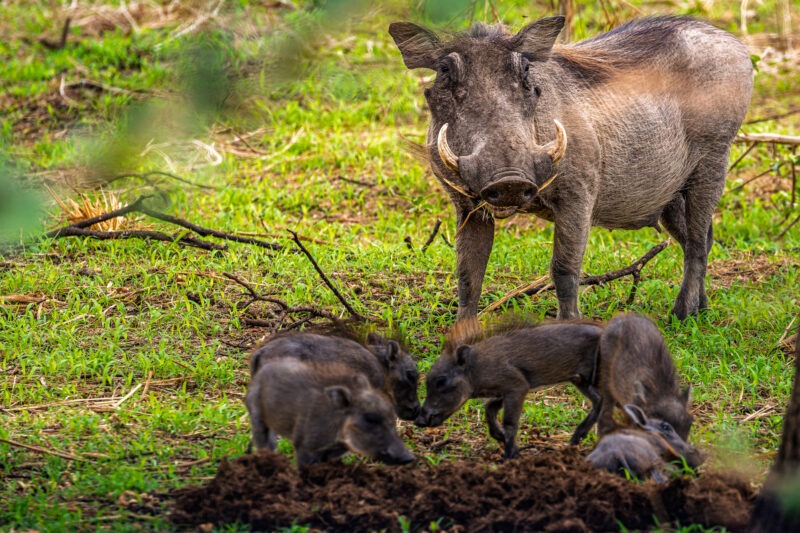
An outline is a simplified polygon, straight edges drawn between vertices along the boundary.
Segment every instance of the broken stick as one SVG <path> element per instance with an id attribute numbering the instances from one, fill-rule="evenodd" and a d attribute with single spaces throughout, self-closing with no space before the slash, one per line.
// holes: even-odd
<path id="1" fill-rule="evenodd" d="M 579 285 L 600 285 L 629 275 L 633 277 L 633 285 L 627 302 L 632 304 L 636 289 L 641 278 L 641 272 L 644 266 L 670 244 L 670 240 L 666 240 L 653 247 L 635 262 L 626 267 L 600 275 L 583 277 L 579 281 Z M 512 298 L 523 296 L 533 296 L 546 290 L 551 290 L 555 287 L 549 280 L 549 276 L 543 276 L 530 284 L 515 289 L 487 307 L 482 313 L 493 311 Z"/>
<path id="2" fill-rule="evenodd" d="M 734 142 L 747 143 L 766 143 L 790 145 L 796 146 L 800 144 L 800 136 L 795 136 L 769 133 L 757 134 L 741 133 L 735 137 Z"/>
<path id="3" fill-rule="evenodd" d="M 296 232 L 288 230 L 297 246 L 306 256 L 310 261 L 315 269 L 321 277 L 323 281 L 331 290 L 352 316 L 355 319 L 359 321 L 366 321 L 366 318 L 359 314 L 355 310 L 343 297 L 328 278 L 310 253 L 301 242 Z"/>
<path id="4" fill-rule="evenodd" d="M 95 224 L 133 212 L 139 212 L 162 221 L 177 225 L 205 237 L 210 236 L 230 241 L 246 244 L 251 244 L 273 250 L 280 250 L 284 247 L 277 243 L 270 242 L 255 238 L 236 235 L 200 226 L 175 216 L 153 210 L 143 204 L 150 196 L 144 195 L 128 205 L 101 215 L 73 223 L 67 226 L 45 233 L 46 238 L 57 238 L 71 236 L 86 236 L 104 240 L 111 239 L 143 238 L 171 242 L 175 242 L 208 250 L 226 250 L 227 246 L 200 240 L 187 234 L 176 238 L 157 231 L 135 230 L 105 231 L 98 231 L 86 229 Z"/>

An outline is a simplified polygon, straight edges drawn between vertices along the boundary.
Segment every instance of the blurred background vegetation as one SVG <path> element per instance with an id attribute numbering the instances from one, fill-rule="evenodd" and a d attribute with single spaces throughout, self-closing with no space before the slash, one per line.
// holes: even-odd
<path id="1" fill-rule="evenodd" d="M 391 84 L 397 56 L 384 36 L 362 41 L 360 37 L 382 31 L 392 18 L 410 18 L 446 32 L 464 29 L 471 21 L 503 22 L 516 27 L 541 16 L 560 12 L 569 19 L 561 40 L 573 42 L 611 28 L 633 17 L 657 13 L 687 14 L 704 18 L 741 36 L 751 46 L 760 77 L 754 107 L 762 118 L 795 111 L 799 104 L 793 72 L 797 62 L 793 39 L 798 25 L 797 3 L 789 0 L 735 1 L 572 1 L 426 0 L 381 2 L 378 6 L 361 0 L 242 2 L 233 1 L 33 2 L 9 0 L 1 5 L 8 37 L 0 46 L 3 58 L 0 105 L 4 114 L 0 145 L 8 162 L 0 182 L 9 197 L 23 194 L 12 175 L 23 176 L 26 184 L 80 190 L 97 188 L 123 174 L 197 167 L 197 159 L 216 165 L 224 152 L 214 149 L 213 136 L 229 127 L 244 132 L 263 127 L 265 135 L 279 129 L 285 108 L 313 97 L 356 107 L 367 98 L 380 74 Z M 28 217 L 16 217 L 8 204 L 0 204 L 0 220 L 6 220 L 5 240 L 20 240 L 19 228 L 34 237 L 42 229 L 38 211 L 25 209 Z M 419 125 L 420 102 L 388 101 L 381 119 L 415 128 Z M 214 173 L 197 169 L 196 177 L 206 181 Z"/>

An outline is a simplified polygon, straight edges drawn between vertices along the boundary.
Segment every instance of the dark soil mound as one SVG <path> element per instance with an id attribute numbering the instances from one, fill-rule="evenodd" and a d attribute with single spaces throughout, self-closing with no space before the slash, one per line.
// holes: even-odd
<path id="1" fill-rule="evenodd" d="M 185 525 L 239 522 L 264 530 L 300 523 L 331 531 L 400 530 L 399 515 L 410 521 L 413 528 L 426 528 L 436 520 L 443 529 L 462 524 L 468 531 L 595 531 L 618 530 L 621 524 L 630 529 L 645 529 L 657 523 L 701 524 L 708 527 L 721 526 L 737 532 L 745 529 L 756 494 L 747 482 L 709 473 L 696 479 L 678 478 L 665 485 L 632 482 L 590 467 L 579 449 L 552 450 L 499 465 L 468 462 L 444 463 L 434 466 L 393 467 L 362 464 L 347 466 L 339 464 L 318 465 L 301 473 L 285 457 L 264 451 L 221 464 L 216 478 L 203 487 L 177 491 L 173 522 Z"/>

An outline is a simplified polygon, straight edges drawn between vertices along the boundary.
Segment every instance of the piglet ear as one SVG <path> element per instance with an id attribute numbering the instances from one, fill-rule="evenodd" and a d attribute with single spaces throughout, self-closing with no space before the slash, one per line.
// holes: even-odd
<path id="1" fill-rule="evenodd" d="M 408 69 L 421 68 L 435 69 L 435 65 L 438 55 L 440 41 L 434 32 L 423 27 L 409 22 L 395 22 L 389 25 L 389 31 L 401 53 L 405 64 Z"/>
<path id="2" fill-rule="evenodd" d="M 341 386 L 332 386 L 324 388 L 324 391 L 328 398 L 335 407 L 341 409 L 345 409 L 351 405 L 351 392 L 347 387 Z"/>
<path id="3" fill-rule="evenodd" d="M 357 390 L 361 390 L 370 388 L 371 386 L 368 379 L 364 374 L 360 373 L 355 373 L 352 378 L 352 383 Z"/>
<path id="4" fill-rule="evenodd" d="M 394 340 L 390 340 L 387 344 L 386 349 L 386 356 L 387 360 L 390 364 L 394 364 L 397 360 L 399 351 L 400 351 L 400 347 L 398 342 Z"/>
<path id="5" fill-rule="evenodd" d="M 462 367 L 466 365 L 471 354 L 471 349 L 469 345 L 462 345 L 457 348 L 455 356 L 456 356 L 456 361 L 457 365 L 462 366 Z"/>
<path id="6" fill-rule="evenodd" d="M 626 404 L 623 408 L 629 418 L 634 424 L 640 428 L 644 428 L 646 424 L 647 420 L 646 414 L 644 412 L 641 408 L 635 405 L 631 404 Z"/>
<path id="7" fill-rule="evenodd" d="M 552 48 L 565 23 L 565 18 L 562 16 L 554 16 L 541 19 L 530 24 L 521 29 L 517 34 L 508 41 L 509 46 L 511 49 L 520 53 L 531 61 L 546 61 L 549 57 Z"/>
<path id="8" fill-rule="evenodd" d="M 681 395 L 681 399 L 684 405 L 688 406 L 691 400 L 691 385 L 689 385 L 682 391 Z"/>

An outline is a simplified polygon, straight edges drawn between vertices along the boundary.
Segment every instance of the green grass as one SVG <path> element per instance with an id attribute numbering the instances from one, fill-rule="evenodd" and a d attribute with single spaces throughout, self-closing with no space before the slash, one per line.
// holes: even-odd
<path id="1" fill-rule="evenodd" d="M 96 175 L 162 170 L 213 188 L 192 187 L 166 178 L 158 183 L 172 201 L 160 209 L 220 230 L 266 233 L 286 247 L 278 253 L 232 242 L 226 252 L 212 253 L 159 242 L 36 238 L 42 226 L 32 209 L 23 248 L 0 258 L 0 296 L 27 295 L 33 303 L 0 302 L 0 438 L 83 457 L 79 462 L 0 443 L 0 530 L 168 530 L 166 492 L 213 477 L 220 459 L 243 454 L 250 436 L 242 397 L 247 383 L 247 349 L 270 331 L 245 325 L 244 316 L 267 318 L 269 306 L 260 302 L 243 312 L 248 293 L 223 273 L 246 279 L 259 292 L 298 306 L 311 305 L 344 317 L 347 313 L 288 237 L 289 228 L 308 238 L 306 245 L 358 312 L 404 333 L 424 372 L 438 355 L 440 338 L 455 318 L 455 251 L 440 237 L 420 252 L 437 218 L 448 242 L 454 242 L 455 220 L 449 201 L 433 176 L 404 150 L 400 135 L 420 141 L 427 124 L 420 72 L 407 72 L 385 29 L 390 20 L 412 17 L 441 22 L 441 14 L 401 6 L 363 8 L 359 17 L 330 19 L 303 9 L 293 12 L 256 7 L 243 0 L 228 5 L 207 29 L 203 47 L 197 33 L 175 37 L 175 29 L 207 9 L 203 2 L 181 2 L 187 13 L 158 28 L 153 17 L 142 19 L 140 32 L 73 27 L 66 49 L 47 51 L 35 39 L 58 34 L 63 15 L 46 2 L 4 2 L 0 10 L 6 37 L 0 45 L 0 102 L 5 120 L 0 138 L 13 165 L 5 173 L 24 173 L 26 184 L 48 183 L 66 197 L 65 183 Z M 791 383 L 791 363 L 777 345 L 797 310 L 799 227 L 775 241 L 788 209 L 788 180 L 763 179 L 734 192 L 736 184 L 764 170 L 775 160 L 770 150 L 758 148 L 737 167 L 717 213 L 709 279 L 710 311 L 679 324 L 666 319 L 681 280 L 682 254 L 674 244 L 646 266 L 634 303 L 627 307 L 630 278 L 583 291 L 580 304 L 587 317 L 606 319 L 625 309 L 651 315 L 663 330 L 684 380 L 692 384 L 696 418 L 693 440 L 712 453 L 715 466 L 747 466 L 762 475 L 780 439 L 781 416 Z M 551 250 L 552 225 L 516 217 L 500 223 L 485 283 L 482 306 L 546 272 Z M 569 387 L 531 393 L 522 422 L 521 442 L 564 441 L 585 412 L 584 400 Z M 497 446 L 486 436 L 480 404 L 471 402 L 448 422 L 436 439 L 453 438 L 453 444 L 434 453 L 412 439 L 408 444 L 429 462 L 496 456 Z M 597 274 L 626 266 L 664 238 L 651 230 L 611 232 L 593 229 L 584 265 L 586 273 Z M 782 112 L 797 104 L 797 72 L 779 65 L 758 74 L 751 119 Z M 550 11 L 517 0 L 497 3 L 498 14 L 514 26 Z M 581 37 L 604 29 L 608 22 L 595 4 L 581 3 L 574 34 Z M 530 301 L 512 300 L 507 309 L 544 317 L 555 310 L 555 295 L 547 292 Z M 121 91 L 75 93 L 69 103 L 58 94 L 61 74 L 69 82 L 87 79 Z M 111 184 L 126 202 L 154 190 L 145 180 L 127 179 Z M 735 30 L 738 3 L 720 2 L 703 15 Z M 772 31 L 774 3 L 764 2 L 751 20 L 751 32 Z M 746 131 L 790 132 L 799 125 L 796 116 L 749 126 Z M 294 49 L 280 35 L 289 26 L 308 38 L 308 48 Z M 222 161 L 211 167 L 194 139 L 215 147 Z M 264 67 L 289 63 L 302 66 L 283 79 Z M 189 56 L 207 58 L 201 73 L 185 67 Z M 618 21 L 634 15 L 633 9 L 614 3 Z M 59 209 L 50 202 L 44 223 L 54 226 Z M 149 142 L 163 146 L 141 155 Z M 176 228 L 148 220 L 164 232 Z M 732 161 L 746 148 L 736 144 Z M 251 131 L 246 144 L 234 139 Z M 450 26 L 464 27 L 463 15 Z"/>

